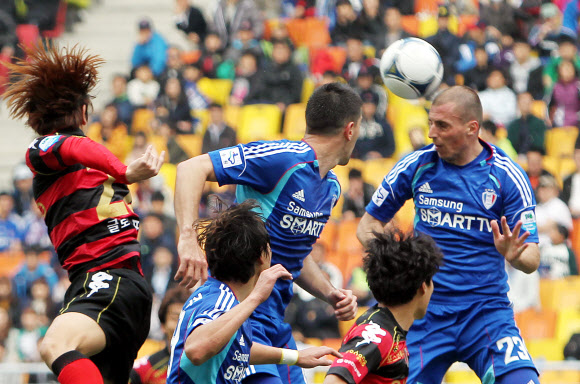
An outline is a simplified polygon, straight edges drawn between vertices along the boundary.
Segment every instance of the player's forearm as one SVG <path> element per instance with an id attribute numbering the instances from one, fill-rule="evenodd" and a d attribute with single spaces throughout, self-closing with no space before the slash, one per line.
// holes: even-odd
<path id="1" fill-rule="evenodd" d="M 339 376 L 332 374 L 330 374 L 326 376 L 324 381 L 323 384 L 343 384 L 348 383 Z"/>
<path id="2" fill-rule="evenodd" d="M 525 273 L 529 274 L 537 270 L 539 266 L 540 262 L 540 253 L 539 249 L 538 244 L 534 243 L 529 243 L 528 247 L 525 249 L 519 257 L 511 262 L 511 265 L 515 268 Z"/>
<path id="3" fill-rule="evenodd" d="M 237 305 L 230 310 L 211 322 L 197 327 L 187 338 L 185 345 L 184 351 L 188 359 L 195 365 L 201 365 L 222 350 L 227 344 L 260 303 L 258 300 L 249 297 Z"/>
<path id="4" fill-rule="evenodd" d="M 279 364 L 281 360 L 282 354 L 282 349 L 261 344 L 257 343 L 253 343 L 250 353 L 250 364 L 254 365 L 261 364 Z"/>
<path id="5" fill-rule="evenodd" d="M 329 295 L 336 289 L 309 254 L 304 260 L 300 276 L 295 281 L 298 285 L 314 296 L 324 301 L 329 302 Z"/>
<path id="6" fill-rule="evenodd" d="M 357 228 L 357 237 L 366 249 L 368 242 L 374 237 L 373 232 L 377 232 L 382 233 L 384 230 L 385 223 L 378 220 L 366 212 L 361 219 Z"/>
<path id="7" fill-rule="evenodd" d="M 199 205 L 203 192 L 206 181 L 214 181 L 215 177 L 212 164 L 208 155 L 201 155 L 178 164 L 177 169 L 174 201 L 175 213 L 177 222 L 180 233 L 184 234 L 189 232 L 193 232 L 193 224 L 198 218 Z"/>

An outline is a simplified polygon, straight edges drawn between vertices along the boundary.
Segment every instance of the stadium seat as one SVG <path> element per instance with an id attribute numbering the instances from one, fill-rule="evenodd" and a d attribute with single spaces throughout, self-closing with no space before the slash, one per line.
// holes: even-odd
<path id="1" fill-rule="evenodd" d="M 555 281 L 553 303 L 553 308 L 558 310 L 569 309 L 580 309 L 580 276 L 572 276 L 564 278 Z"/>
<path id="2" fill-rule="evenodd" d="M 342 340 L 339 338 L 327 338 L 322 340 L 322 345 L 332 348 L 338 351 L 340 349 Z M 329 356 L 328 356 L 332 361 L 334 358 L 335 357 Z"/>
<path id="3" fill-rule="evenodd" d="M 458 28 L 457 32 L 458 36 L 463 36 L 467 30 L 469 26 L 475 25 L 479 20 L 479 17 L 476 15 L 462 15 L 459 17 L 458 24 Z M 474 4 L 477 6 L 478 8 L 478 4 Z"/>
<path id="4" fill-rule="evenodd" d="M 177 165 L 165 162 L 161 167 L 159 173 L 163 178 L 164 180 L 164 184 L 172 190 L 176 189 L 175 188 L 176 172 Z"/>
<path id="5" fill-rule="evenodd" d="M 561 158 L 556 156 L 543 156 L 543 168 L 551 173 L 556 179 L 557 180 L 560 187 L 561 189 L 563 184 L 560 175 L 560 170 Z"/>
<path id="6" fill-rule="evenodd" d="M 401 208 L 396 214 L 394 218 L 395 220 L 394 222 L 395 226 L 404 232 L 409 232 L 413 229 L 414 225 L 415 211 L 415 207 L 412 199 L 406 201 L 404 205 Z"/>
<path id="7" fill-rule="evenodd" d="M 384 178 L 392 168 L 395 164 L 395 160 L 390 158 L 386 158 L 384 159 L 375 159 L 366 161 L 362 172 L 364 181 L 371 184 L 376 188 L 381 184 Z"/>
<path id="8" fill-rule="evenodd" d="M 20 265 L 24 262 L 24 254 L 21 252 L 2 252 L 0 255 L 0 276 L 8 276 L 12 277 L 12 275 L 16 273 L 16 271 Z"/>
<path id="9" fill-rule="evenodd" d="M 266 19 L 264 22 L 264 32 L 263 36 L 264 40 L 270 40 L 272 30 L 273 30 L 279 26 L 285 24 L 285 23 L 282 19 L 278 18 L 269 18 L 271 19 Z"/>
<path id="10" fill-rule="evenodd" d="M 415 14 L 420 13 L 427 13 L 436 14 L 438 9 L 439 1 L 437 0 L 415 0 L 414 7 Z"/>
<path id="11" fill-rule="evenodd" d="M 152 144 L 156 152 L 159 154 L 163 151 L 165 151 L 167 157 L 167 142 L 166 138 L 158 135 L 151 135 L 148 140 L 150 144 Z"/>
<path id="12" fill-rule="evenodd" d="M 526 340 L 524 336 L 526 347 L 531 357 L 535 360 L 560 361 L 563 359 L 563 354 L 564 344 L 553 338 L 551 339 L 546 339 Z"/>
<path id="13" fill-rule="evenodd" d="M 197 83 L 198 88 L 200 92 L 206 96 L 214 102 L 219 104 L 224 105 L 228 104 L 231 90 L 232 86 L 232 80 L 228 79 L 210 79 L 205 77 L 200 79 Z"/>
<path id="14" fill-rule="evenodd" d="M 472 370 L 468 368 L 466 364 L 462 363 L 454 363 L 450 369 L 446 374 L 443 382 L 449 384 L 453 383 L 462 384 L 481 384 L 481 380 L 477 376 Z"/>
<path id="15" fill-rule="evenodd" d="M 579 265 L 580 259 L 580 219 L 576 218 L 577 219 L 573 219 L 573 230 L 571 234 L 572 248 L 575 254 L 577 262 L 577 265 Z"/>
<path id="16" fill-rule="evenodd" d="M 350 329 L 355 322 L 358 317 L 359 317 L 366 312 L 369 308 L 370 307 L 363 306 L 357 308 L 357 313 L 354 319 L 347 321 L 339 321 L 339 330 L 340 334 L 343 338 Z"/>
<path id="17" fill-rule="evenodd" d="M 566 158 L 562 158 L 560 162 L 559 170 L 559 174 L 563 179 L 572 174 L 576 172 L 576 163 L 574 159 Z"/>
<path id="18" fill-rule="evenodd" d="M 546 131 L 545 138 L 546 155 L 561 158 L 567 157 L 572 158 L 575 142 L 578 135 L 578 128 L 573 126 L 566 127 L 557 127 Z"/>
<path id="19" fill-rule="evenodd" d="M 434 35 L 437 31 L 438 27 L 437 20 L 436 16 L 429 14 L 423 14 L 418 16 L 419 20 L 419 25 L 418 36 L 422 38 L 426 38 L 426 37 Z"/>
<path id="20" fill-rule="evenodd" d="M 417 15 L 403 15 L 401 18 L 401 23 L 402 29 L 414 36 L 417 36 L 419 31 L 419 22 L 416 16 Z"/>
<path id="21" fill-rule="evenodd" d="M 156 352 L 157 352 L 165 347 L 165 341 L 155 340 L 151 339 L 147 339 L 140 349 L 137 356 L 137 359 L 154 354 Z"/>
<path id="22" fill-rule="evenodd" d="M 295 46 L 301 46 L 304 40 L 304 36 L 307 32 L 306 31 L 306 23 L 304 19 L 293 18 L 287 21 L 286 25 L 288 32 L 290 38 Z"/>
<path id="23" fill-rule="evenodd" d="M 535 116 L 543 120 L 546 118 L 547 110 L 546 103 L 542 100 L 534 100 L 532 103 L 531 109 L 531 113 Z"/>
<path id="24" fill-rule="evenodd" d="M 300 140 L 304 137 L 306 126 L 305 113 L 306 105 L 303 103 L 298 103 L 296 104 L 292 104 L 287 107 L 284 120 L 283 131 L 283 137 L 289 140 Z"/>
<path id="25" fill-rule="evenodd" d="M 531 340 L 546 339 L 553 338 L 555 334 L 556 323 L 557 319 L 557 311 L 550 309 L 544 309 L 540 311 L 533 309 L 528 309 L 528 310 L 515 314 L 515 321 L 521 332 L 521 335 L 525 341 Z"/>
<path id="26" fill-rule="evenodd" d="M 154 111 L 147 109 L 138 109 L 134 111 L 132 121 L 131 131 L 133 134 L 137 132 L 143 132 L 147 135 L 153 134 L 151 124 L 155 116 Z"/>
<path id="27" fill-rule="evenodd" d="M 311 78 L 307 77 L 303 80 L 303 84 L 301 94 L 301 103 L 307 103 L 310 97 L 314 91 L 316 87 L 315 83 L 314 82 Z"/>
<path id="28" fill-rule="evenodd" d="M 176 141 L 187 154 L 191 157 L 197 156 L 201 154 L 201 147 L 203 138 L 201 134 L 181 134 L 176 136 Z"/>
<path id="29" fill-rule="evenodd" d="M 273 104 L 255 104 L 242 107 L 240 114 L 240 124 L 237 131 L 238 141 L 244 143 L 260 140 L 274 140 L 280 138 L 281 111 L 277 105 Z"/>
<path id="30" fill-rule="evenodd" d="M 568 342 L 573 333 L 580 333 L 580 310 L 577 306 L 576 308 L 572 308 L 560 310 L 558 314 L 558 319 L 556 329 L 556 338 L 559 342 L 564 344 Z M 578 295 L 578 292 L 575 293 Z"/>
<path id="31" fill-rule="evenodd" d="M 557 371 L 542 371 L 540 375 L 541 381 L 542 384 L 576 384 L 580 382 L 580 371 L 567 370 L 565 371 Z"/>
<path id="32" fill-rule="evenodd" d="M 205 133 L 206 128 L 209 124 L 210 117 L 209 115 L 209 111 L 206 109 L 195 109 L 197 110 L 192 110 L 191 113 L 194 118 L 198 120 L 198 123 L 195 130 L 196 133 L 201 134 Z"/>
<path id="33" fill-rule="evenodd" d="M 327 47 L 326 50 L 332 57 L 334 62 L 334 71 L 337 73 L 341 73 L 345 62 L 346 62 L 346 49 L 342 47 L 336 46 L 332 46 L 334 47 Z"/>
<path id="34" fill-rule="evenodd" d="M 393 129 L 395 140 L 395 157 L 400 156 L 413 150 L 410 141 L 408 133 L 410 129 L 416 126 L 428 130 L 428 115 L 423 105 L 416 103 L 412 103 L 406 100 L 401 99 L 396 108 L 397 110 L 394 120 Z"/>
<path id="35" fill-rule="evenodd" d="M 236 131 L 239 125 L 239 122 L 241 107 L 232 105 L 226 105 L 224 108 L 224 119 L 227 125 L 231 126 Z"/>
<path id="36" fill-rule="evenodd" d="M 305 19 L 305 32 L 302 38 L 302 42 L 298 45 L 304 45 L 310 48 L 317 47 L 325 47 L 331 43 L 331 38 L 329 32 L 328 24 L 326 19 L 315 18 L 311 17 Z"/>

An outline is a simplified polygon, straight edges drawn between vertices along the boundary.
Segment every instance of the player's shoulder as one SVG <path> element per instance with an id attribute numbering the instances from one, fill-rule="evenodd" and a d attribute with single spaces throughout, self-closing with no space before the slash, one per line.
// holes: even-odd
<path id="1" fill-rule="evenodd" d="M 47 152 L 51 148 L 55 146 L 58 143 L 67 137 L 56 133 L 54 134 L 41 136 L 34 139 L 33 140 L 28 147 L 28 151 L 32 151 Z"/>
<path id="2" fill-rule="evenodd" d="M 305 141 L 277 140 L 275 141 L 256 141 L 240 145 L 243 151 L 243 155 L 246 160 L 256 158 L 267 158 L 269 160 L 273 158 L 304 159 L 309 159 L 314 156 L 314 151 Z"/>
<path id="3" fill-rule="evenodd" d="M 409 172 L 414 172 L 420 167 L 437 162 L 438 156 L 434 145 L 431 144 L 422 148 L 412 152 L 402 157 L 389 172 L 388 179 L 394 181 L 399 174 Z"/>
<path id="4" fill-rule="evenodd" d="M 231 306 L 235 301 L 235 295 L 227 285 L 217 280 L 210 277 L 209 279 L 192 294 L 185 304 L 183 308 L 185 311 L 192 310 L 204 310 L 210 308 L 216 308 L 219 306 Z"/>
<path id="5" fill-rule="evenodd" d="M 518 178 L 527 179 L 527 176 L 525 176 L 525 172 L 521 166 L 517 162 L 512 159 L 500 148 L 494 145 L 489 144 L 493 152 L 491 156 L 492 163 L 493 165 L 492 169 L 492 173 L 496 173 L 504 177 L 509 176 L 513 176 Z"/>

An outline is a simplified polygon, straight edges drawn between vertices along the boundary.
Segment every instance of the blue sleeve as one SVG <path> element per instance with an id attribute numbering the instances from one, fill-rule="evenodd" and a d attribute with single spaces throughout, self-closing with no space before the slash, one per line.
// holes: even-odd
<path id="1" fill-rule="evenodd" d="M 155 76 L 159 76 L 165 68 L 166 62 L 166 57 L 167 45 L 163 38 L 159 35 L 155 34 L 152 40 L 152 48 L 153 56 L 151 62 L 151 69 Z"/>
<path id="2" fill-rule="evenodd" d="M 367 205 L 366 210 L 373 217 L 385 223 L 390 221 L 407 200 L 413 197 L 413 180 L 417 167 L 418 161 L 420 154 L 417 152 L 413 152 L 399 161 L 386 176 L 373 195 L 371 202 Z"/>
<path id="3" fill-rule="evenodd" d="M 144 57 L 144 49 L 142 45 L 138 44 L 137 44 L 134 49 L 131 62 L 132 62 L 132 67 L 135 68 L 144 63 L 145 62 Z"/>
<path id="4" fill-rule="evenodd" d="M 570 0 L 566 6 L 564 10 L 563 15 L 562 32 L 571 36 L 577 37 L 578 22 L 579 10 L 579 6 L 578 1 L 574 0 Z"/>
<path id="5" fill-rule="evenodd" d="M 280 179 L 288 169 L 295 165 L 296 158 L 291 156 L 291 152 L 279 152 L 274 148 L 285 144 L 276 142 L 254 142 L 247 144 L 242 144 L 208 153 L 213 164 L 215 175 L 220 186 L 228 184 L 246 185 L 261 193 L 268 193 L 272 191 Z"/>
<path id="6" fill-rule="evenodd" d="M 502 168 L 506 173 L 502 181 L 503 214 L 506 218 L 510 228 L 513 229 L 520 219 L 522 222 L 522 231 L 526 231 L 530 232 L 530 236 L 526 240 L 526 242 L 538 243 L 538 234 L 535 213 L 535 209 L 536 203 L 534 194 L 528 178 L 526 174 L 519 165 L 510 161 L 502 161 L 496 163 L 498 167 Z"/>

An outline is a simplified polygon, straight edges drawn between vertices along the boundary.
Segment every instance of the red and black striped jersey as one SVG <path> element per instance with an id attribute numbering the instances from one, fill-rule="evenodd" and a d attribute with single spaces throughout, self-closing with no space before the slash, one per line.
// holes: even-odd
<path id="1" fill-rule="evenodd" d="M 392 314 L 387 308 L 374 306 L 361 315 L 345 336 L 340 351 L 343 357 L 335 360 L 327 374 L 337 375 L 350 384 L 358 383 L 369 384 L 402 384 L 406 383 L 409 371 L 408 360 L 408 350 L 406 344 L 406 336 L 407 332 L 400 327 Z"/>
<path id="2" fill-rule="evenodd" d="M 131 208 L 131 198 L 125 174 L 127 167 L 103 146 L 84 136 L 80 129 L 75 131 L 36 138 L 29 146 L 26 157 L 27 164 L 34 174 L 33 191 L 36 203 L 43 214 L 53 244 L 61 264 L 71 275 L 86 272 L 118 267 L 132 258 L 140 256 L 140 246 L 137 240 L 139 218 Z"/>
<path id="3" fill-rule="evenodd" d="M 166 384 L 167 372 L 170 355 L 169 349 L 167 347 L 149 356 L 147 356 L 135 361 L 130 377 L 129 384 Z"/>

